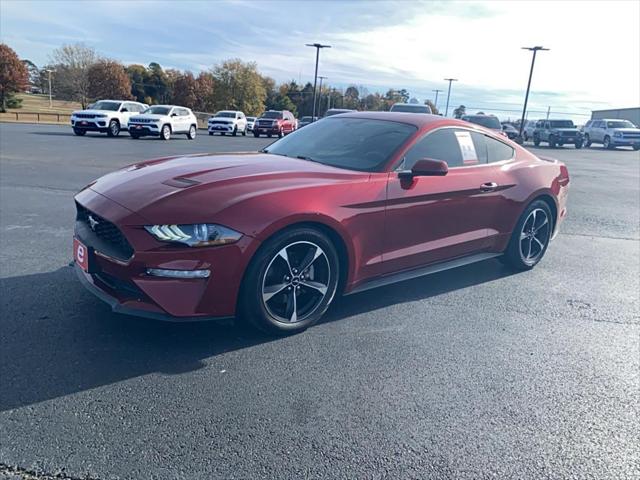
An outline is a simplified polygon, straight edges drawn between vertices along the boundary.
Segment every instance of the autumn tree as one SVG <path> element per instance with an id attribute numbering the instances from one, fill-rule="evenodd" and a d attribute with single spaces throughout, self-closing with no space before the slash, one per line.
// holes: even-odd
<path id="1" fill-rule="evenodd" d="M 360 93 L 356 86 L 349 86 L 346 90 L 344 94 L 344 108 L 353 109 L 358 109 Z"/>
<path id="2" fill-rule="evenodd" d="M 453 113 L 455 118 L 460 118 L 466 114 L 466 108 L 464 105 L 460 105 L 460 106 L 455 109 L 454 109 Z"/>
<path id="3" fill-rule="evenodd" d="M 90 97 L 89 92 L 89 69 L 101 59 L 94 49 L 81 43 L 78 43 L 70 45 L 64 45 L 53 52 L 51 56 L 51 62 L 55 70 L 56 84 L 56 96 L 63 99 L 79 101 L 85 109 Z"/>
<path id="4" fill-rule="evenodd" d="M 89 99 L 96 100 L 108 98 L 115 99 L 132 99 L 131 88 L 131 83 L 123 65 L 118 62 L 111 60 L 102 60 L 90 67 L 88 73 L 88 83 L 89 81 L 88 93 Z"/>
<path id="5" fill-rule="evenodd" d="M 198 111 L 205 112 L 211 112 L 215 109 L 214 104 L 214 88 L 215 88 L 213 75 L 209 72 L 201 72 L 196 79 L 196 104 L 194 108 Z"/>
<path id="6" fill-rule="evenodd" d="M 28 72 L 26 67 L 20 60 L 14 50 L 7 45 L 3 43 L 0 46 L 0 109 L 3 113 L 6 109 L 6 105 L 8 100 L 13 93 L 24 90 L 28 84 Z"/>
<path id="7" fill-rule="evenodd" d="M 438 115 L 439 113 L 439 111 L 435 105 L 431 100 L 428 99 L 425 101 L 425 105 L 429 106 L 433 114 Z"/>
<path id="8" fill-rule="evenodd" d="M 175 104 L 193 109 L 195 109 L 198 102 L 197 82 L 194 76 L 191 72 L 185 72 L 184 74 L 179 74 L 173 83 L 172 90 L 172 102 Z"/>
<path id="9" fill-rule="evenodd" d="M 212 71 L 216 86 L 214 93 L 215 105 L 217 109 L 228 109 L 241 110 L 247 115 L 257 115 L 263 111 L 266 94 L 262 76 L 258 73 L 256 62 L 244 63 L 239 58 L 226 61 L 215 67 Z"/>
<path id="10" fill-rule="evenodd" d="M 129 78 L 131 86 L 131 94 L 137 102 L 148 103 L 145 98 L 146 97 L 145 86 L 147 74 L 147 69 L 143 65 L 135 64 L 131 64 L 126 67 L 125 70 Z"/>

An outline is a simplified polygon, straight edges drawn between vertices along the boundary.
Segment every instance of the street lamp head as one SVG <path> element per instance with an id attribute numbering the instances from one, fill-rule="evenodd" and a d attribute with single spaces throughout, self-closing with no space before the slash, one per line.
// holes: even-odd
<path id="1" fill-rule="evenodd" d="M 521 49 L 523 49 L 531 51 L 549 51 L 550 49 L 542 47 L 543 46 L 535 46 L 533 47 L 521 47 Z"/>
<path id="2" fill-rule="evenodd" d="M 458 81 L 458 79 L 454 78 L 446 78 L 443 80 L 451 82 L 454 81 Z"/>
<path id="3" fill-rule="evenodd" d="M 314 43 L 312 44 L 306 44 L 306 46 L 318 48 L 318 49 L 323 48 L 331 48 L 331 46 L 329 45 L 325 45 L 318 43 Z"/>

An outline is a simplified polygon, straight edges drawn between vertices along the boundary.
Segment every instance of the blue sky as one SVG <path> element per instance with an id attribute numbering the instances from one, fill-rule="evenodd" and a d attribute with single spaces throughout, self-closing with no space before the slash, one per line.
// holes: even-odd
<path id="1" fill-rule="evenodd" d="M 443 89 L 437 104 L 443 109 L 446 92 L 445 76 L 459 78 L 452 88 L 451 105 L 465 104 L 470 112 L 480 109 L 515 119 L 522 104 L 531 58 L 520 46 L 543 45 L 552 49 L 538 55 L 530 99 L 531 119 L 541 116 L 550 105 L 552 116 L 571 116 L 577 121 L 587 118 L 592 108 L 640 106 L 640 2 L 632 0 L 619 2 L 520 2 L 362 1 L 358 2 L 324 1 L 213 0 L 207 1 L 54 1 L 2 0 L 0 7 L 0 38 L 22 56 L 40 65 L 46 63 L 52 50 L 64 43 L 83 42 L 97 49 L 102 55 L 128 63 L 158 62 L 166 68 L 188 69 L 198 73 L 227 58 L 237 57 L 258 63 L 260 71 L 282 81 L 293 79 L 305 82 L 313 79 L 314 51 L 304 43 L 322 42 L 333 46 L 321 53 L 320 74 L 329 77 L 329 83 L 341 87 L 351 84 L 382 92 L 389 88 L 405 88 L 421 101 L 434 96 L 433 89 Z"/>

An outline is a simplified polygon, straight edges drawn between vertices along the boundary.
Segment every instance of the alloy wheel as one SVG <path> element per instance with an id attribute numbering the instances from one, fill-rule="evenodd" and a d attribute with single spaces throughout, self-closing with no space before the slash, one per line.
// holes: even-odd
<path id="1" fill-rule="evenodd" d="M 542 208 L 536 208 L 529 213 L 523 225 L 520 235 L 520 254 L 523 261 L 528 265 L 534 265 L 543 255 L 550 238 L 551 232 L 551 225 L 547 214 Z"/>
<path id="2" fill-rule="evenodd" d="M 322 303 L 329 289 L 332 273 L 327 255 L 317 244 L 307 241 L 298 241 L 290 244 L 281 249 L 270 261 L 265 271 L 262 282 L 262 303 L 267 312 L 277 321 L 290 324 L 303 321 L 315 312 Z"/>

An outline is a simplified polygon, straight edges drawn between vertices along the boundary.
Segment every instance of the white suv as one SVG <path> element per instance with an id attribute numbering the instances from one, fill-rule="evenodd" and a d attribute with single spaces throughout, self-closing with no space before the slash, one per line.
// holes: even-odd
<path id="1" fill-rule="evenodd" d="M 170 105 L 154 105 L 139 115 L 132 116 L 129 121 L 129 135 L 134 139 L 145 136 L 156 136 L 163 140 L 169 140 L 172 134 L 186 134 L 188 139 L 195 140 L 197 128 L 197 119 L 191 110 L 185 107 Z"/>
<path id="2" fill-rule="evenodd" d="M 99 100 L 89 109 L 78 111 L 74 111 L 71 116 L 71 125 L 75 135 L 81 136 L 85 135 L 87 131 L 92 131 L 104 133 L 111 137 L 115 137 L 119 134 L 121 129 L 127 129 L 128 123 L 131 116 L 139 114 L 148 108 L 148 106 L 139 102 L 116 100 Z"/>
<path id="3" fill-rule="evenodd" d="M 234 136 L 241 132 L 243 136 L 247 134 L 247 120 L 243 112 L 239 111 L 219 111 L 214 116 L 209 118 L 208 123 L 208 129 L 209 135 L 213 135 L 215 133 L 219 133 L 223 135 L 230 133 Z"/>

